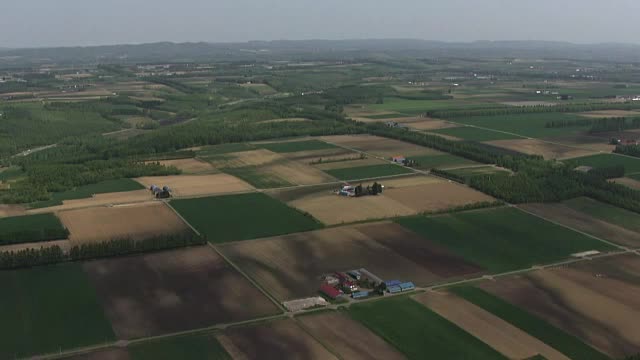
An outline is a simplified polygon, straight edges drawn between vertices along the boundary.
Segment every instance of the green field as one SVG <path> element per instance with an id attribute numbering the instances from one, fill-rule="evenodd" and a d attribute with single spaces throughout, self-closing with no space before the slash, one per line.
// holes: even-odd
<path id="1" fill-rule="evenodd" d="M 129 347 L 129 354 L 132 360 L 172 360 L 176 359 L 193 360 L 223 360 L 231 358 L 213 335 L 198 335 L 196 336 L 191 336 L 175 337 L 136 344 Z"/>
<path id="2" fill-rule="evenodd" d="M 636 158 L 612 154 L 598 154 L 584 157 L 574 158 L 566 161 L 576 166 L 589 166 L 594 168 L 598 168 L 616 166 L 620 165 L 625 167 L 625 174 L 633 174 L 640 173 L 640 158 Z"/>
<path id="3" fill-rule="evenodd" d="M 627 177 L 635 180 L 640 181 L 640 173 L 635 174 L 629 175 Z"/>
<path id="4" fill-rule="evenodd" d="M 430 240 L 443 245 L 462 257 L 483 267 L 493 273 L 498 273 L 518 269 L 528 268 L 537 264 L 551 263 L 565 259 L 571 254 L 588 250 L 611 251 L 611 246 L 589 237 L 546 221 L 513 208 L 505 207 L 496 209 L 428 217 L 414 217 L 398 219 L 397 222 Z"/>
<path id="5" fill-rule="evenodd" d="M 247 167 L 227 168 L 220 169 L 221 171 L 239 178 L 260 189 L 267 189 L 291 186 L 296 185 L 287 181 L 286 179 L 262 172 L 260 168 L 255 166 L 245 166 Z"/>
<path id="6" fill-rule="evenodd" d="M 571 358 L 572 359 L 588 359 L 592 360 L 607 359 L 609 358 L 587 345 L 577 338 L 553 326 L 547 322 L 481 289 L 469 286 L 463 286 L 461 287 L 453 287 L 450 291 L 499 317 L 535 337 Z"/>
<path id="7" fill-rule="evenodd" d="M 230 143 L 221 145 L 207 146 L 201 148 L 201 149 L 196 151 L 197 157 L 205 159 L 205 158 L 213 156 L 231 153 L 238 152 L 246 151 L 255 150 L 255 147 L 250 144 L 246 143 Z"/>
<path id="8" fill-rule="evenodd" d="M 448 135 L 469 141 L 481 141 L 504 140 L 517 139 L 521 138 L 520 136 L 484 129 L 466 126 L 456 127 L 433 130 L 431 132 L 438 134 Z"/>
<path id="9" fill-rule="evenodd" d="M 453 119 L 454 122 L 508 132 L 523 136 L 537 138 L 543 138 L 560 136 L 573 135 L 585 132 L 589 127 L 578 127 L 548 128 L 544 125 L 551 121 L 574 120 L 582 120 L 585 118 L 578 115 L 563 113 L 533 113 L 531 114 L 499 115 L 497 116 L 478 116 L 458 118 Z"/>
<path id="10" fill-rule="evenodd" d="M 364 179 L 396 175 L 412 173 L 411 169 L 399 165 L 391 164 L 382 164 L 380 165 L 373 165 L 339 169 L 327 170 L 325 172 L 340 180 L 351 180 Z"/>
<path id="11" fill-rule="evenodd" d="M 450 99 L 451 100 L 410 100 L 392 97 L 390 98 L 385 98 L 383 104 L 375 104 L 368 106 L 370 109 L 381 111 L 390 111 L 413 115 L 435 110 L 481 108 L 489 106 L 487 104 L 468 102 Z M 499 105 L 491 104 L 492 107 L 499 107 Z"/>
<path id="12" fill-rule="evenodd" d="M 496 167 L 494 166 L 488 165 L 486 166 L 481 166 L 464 168 L 460 168 L 451 170 L 447 170 L 447 172 L 451 173 L 458 176 L 465 178 L 475 176 L 484 175 L 507 174 L 511 173 L 507 170 Z"/>
<path id="13" fill-rule="evenodd" d="M 218 243 L 257 238 L 313 230 L 323 226 L 313 218 L 302 213 L 262 193 L 243 194 L 193 199 L 174 200 L 170 203 L 184 218 L 212 243 Z"/>
<path id="14" fill-rule="evenodd" d="M 256 144 L 257 147 L 262 148 L 278 153 L 286 153 L 304 151 L 319 150 L 336 148 L 336 146 L 327 143 L 319 140 L 306 140 L 302 141 L 285 142 L 277 143 Z"/>
<path id="15" fill-rule="evenodd" d="M 50 212 L 45 214 L 27 215 L 14 217 L 0 218 L 0 245 L 19 243 L 33 242 L 63 239 L 67 238 L 68 232 L 57 217 Z"/>
<path id="16" fill-rule="evenodd" d="M 61 205 L 64 200 L 70 200 L 88 198 L 95 194 L 131 191 L 144 189 L 143 185 L 131 179 L 124 178 L 120 179 L 103 181 L 95 184 L 81 186 L 71 190 L 51 194 L 51 200 L 43 201 L 29 204 L 31 208 L 40 208 Z"/>
<path id="17" fill-rule="evenodd" d="M 476 338 L 422 305 L 407 297 L 401 297 L 384 300 L 357 304 L 350 307 L 348 311 L 351 316 L 362 323 L 406 355 L 410 359 L 472 359 L 476 360 L 489 359 L 506 359 L 503 356 Z"/>
<path id="18" fill-rule="evenodd" d="M 0 282 L 3 288 L 0 297 L 0 359 L 10 359 L 80 347 L 114 341 L 115 335 L 103 312 L 96 294 L 80 264 L 73 263 L 68 264 L 15 271 L 0 271 Z"/>
<path id="19" fill-rule="evenodd" d="M 449 154 L 441 154 L 439 155 L 433 155 L 413 156 L 408 158 L 417 162 L 416 168 L 421 169 L 443 168 L 470 165 L 476 165 L 480 163 L 453 155 Z"/>
<path id="20" fill-rule="evenodd" d="M 577 211 L 582 212 L 601 220 L 607 222 L 623 227 L 636 232 L 640 232 L 640 215 L 636 213 L 617 207 L 604 203 L 585 197 L 581 197 L 565 201 L 564 204 Z"/>

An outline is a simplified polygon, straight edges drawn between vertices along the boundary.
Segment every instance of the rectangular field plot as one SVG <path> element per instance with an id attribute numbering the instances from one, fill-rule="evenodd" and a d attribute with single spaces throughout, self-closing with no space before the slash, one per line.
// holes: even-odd
<path id="1" fill-rule="evenodd" d="M 495 175 L 502 174 L 507 175 L 511 173 L 509 170 L 492 165 L 477 165 L 479 166 L 462 167 L 448 170 L 448 172 L 461 177 L 466 178 L 475 176 L 490 175 Z"/>
<path id="2" fill-rule="evenodd" d="M 516 151 L 532 155 L 540 155 L 547 159 L 557 159 L 570 158 L 595 154 L 596 151 L 553 143 L 543 141 L 536 139 L 518 139 L 514 140 L 499 140 L 487 142 L 488 144 L 509 150 Z"/>
<path id="3" fill-rule="evenodd" d="M 208 195 L 215 195 L 242 192 L 250 191 L 254 188 L 244 181 L 228 174 L 215 174 L 211 175 L 183 175 L 167 176 L 145 177 L 135 179 L 148 189 L 152 184 L 160 187 L 167 186 L 171 189 L 173 197 Z"/>
<path id="4" fill-rule="evenodd" d="M 351 180 L 364 179 L 413 173 L 412 170 L 403 166 L 388 163 L 386 164 L 362 166 L 349 168 L 326 170 L 327 173 L 336 178 L 342 180 Z"/>
<path id="5" fill-rule="evenodd" d="M 344 359 L 374 359 L 397 360 L 404 359 L 404 356 L 389 344 L 362 325 L 345 314 L 340 312 L 324 312 L 317 315 L 310 315 L 300 316 L 295 319 L 313 336 L 325 345 L 329 349 Z"/>
<path id="6" fill-rule="evenodd" d="M 581 197 L 565 201 L 563 204 L 576 211 L 586 214 L 595 218 L 627 229 L 640 234 L 640 215 L 636 213 L 617 207 L 604 203 L 585 197 Z"/>
<path id="7" fill-rule="evenodd" d="M 13 217 L 0 218 L 0 246 L 10 244 L 34 242 L 63 239 L 67 238 L 68 232 L 57 217 L 50 212 L 45 214 L 29 215 Z"/>
<path id="8" fill-rule="evenodd" d="M 309 213 L 325 224 L 330 225 L 360 221 L 418 214 L 425 211 L 430 212 L 485 201 L 494 201 L 491 197 L 459 184 L 428 176 L 418 175 L 385 179 L 380 179 L 376 181 L 385 186 L 384 192 L 376 196 L 351 197 L 339 196 L 334 193 L 338 186 L 334 185 L 296 189 L 274 192 L 273 196 L 287 202 L 289 205 Z M 373 181 L 362 182 L 363 187 L 373 184 Z"/>
<path id="9" fill-rule="evenodd" d="M 393 156 L 402 155 L 407 157 L 420 155 L 441 154 L 440 152 L 424 147 L 392 139 L 369 135 L 339 135 L 337 136 L 330 136 L 322 137 L 323 140 L 336 145 L 361 151 L 380 157 L 389 158 Z"/>
<path id="10" fill-rule="evenodd" d="M 78 244 L 85 242 L 98 242 L 124 238 L 141 239 L 190 231 L 187 225 L 163 202 L 152 202 L 141 204 L 134 204 L 125 206 L 101 207 L 63 211 L 57 214 L 70 232 L 71 243 Z"/>
<path id="11" fill-rule="evenodd" d="M 469 141 L 490 141 L 497 140 L 518 139 L 522 137 L 514 134 L 509 134 L 501 132 L 485 129 L 467 126 L 463 126 L 459 127 L 454 127 L 432 130 L 432 133 L 445 135 Z"/>
<path id="12" fill-rule="evenodd" d="M 118 339 L 131 339 L 211 326 L 215 324 L 240 321 L 273 314 L 278 312 L 278 308 L 210 248 L 205 246 L 144 255 L 87 262 L 83 266 L 96 289 Z"/>
<path id="13" fill-rule="evenodd" d="M 571 359 L 543 342 L 535 338 L 518 328 L 476 305 L 450 293 L 442 292 L 428 292 L 414 296 L 414 299 L 432 310 L 495 349 L 509 359 L 530 359 L 541 353 L 547 359 L 571 360 Z"/>
<path id="14" fill-rule="evenodd" d="M 261 193 L 245 194 L 193 199 L 175 200 L 171 202 L 171 206 L 175 209 L 193 226 L 212 243 L 218 243 L 241 240 L 312 230 L 323 226 L 310 216 L 305 215 L 281 202 Z"/>
<path id="15" fill-rule="evenodd" d="M 164 160 L 158 161 L 160 164 L 169 167 L 173 166 L 182 171 L 183 174 L 203 174 L 216 172 L 216 169 L 209 163 L 200 159 L 190 158 L 180 159 Z"/>
<path id="16" fill-rule="evenodd" d="M 512 208 L 493 209 L 430 217 L 415 217 L 396 220 L 402 225 L 447 248 L 466 259 L 488 269 L 492 272 L 500 272 L 531 267 L 532 266 L 562 260 L 577 252 L 592 250 L 605 251 L 612 250 L 613 247 L 585 235 L 575 232 Z"/>
<path id="17" fill-rule="evenodd" d="M 33 203 L 29 205 L 32 208 L 41 208 L 62 205 L 65 201 L 89 198 L 97 194 L 101 194 L 125 192 L 133 191 L 143 189 L 144 187 L 135 181 L 130 179 L 118 179 L 116 180 L 110 180 L 101 182 L 96 184 L 81 186 L 71 190 L 51 194 L 51 200 Z"/>
<path id="18" fill-rule="evenodd" d="M 393 223 L 377 223 L 364 225 L 341 227 L 246 242 L 240 242 L 219 246 L 220 251 L 280 301 L 284 301 L 311 296 L 317 293 L 323 274 L 360 268 L 365 268 L 383 279 L 401 279 L 421 285 L 429 284 L 446 279 L 479 273 L 482 269 L 461 259 L 442 248 Z"/>
<path id="19" fill-rule="evenodd" d="M 489 359 L 508 359 L 481 341 L 429 309 L 406 296 L 392 299 L 356 304 L 348 309 L 350 315 L 396 347 L 409 359 L 425 359 L 426 353 L 430 358 L 439 359 L 472 359 L 476 360 Z"/>
<path id="20" fill-rule="evenodd" d="M 497 130 L 522 136 L 527 137 L 539 138 L 574 135 L 584 133 L 588 130 L 588 126 L 560 127 L 546 127 L 547 123 L 554 121 L 569 121 L 585 119 L 579 115 L 564 113 L 530 113 L 528 114 L 518 114 L 487 116 L 476 116 L 457 118 L 453 119 L 455 122 L 484 128 Z M 489 140 L 500 140 L 498 139 L 486 139 Z"/>
<path id="21" fill-rule="evenodd" d="M 576 210 L 562 203 L 556 204 L 529 204 L 519 205 L 520 208 L 555 222 L 615 243 L 631 247 L 640 247 L 640 233 L 636 232 L 615 224 L 602 220 L 587 213 Z M 637 221 L 640 221 L 640 215 L 629 212 L 629 216 L 634 216 L 638 217 Z"/>
<path id="22" fill-rule="evenodd" d="M 568 162 L 575 166 L 587 166 L 597 168 L 616 166 L 624 166 L 626 175 L 640 173 L 640 158 L 635 158 L 627 156 L 623 156 L 614 154 L 598 154 L 596 155 L 588 156 L 570 159 Z"/>
<path id="23" fill-rule="evenodd" d="M 446 168 L 460 167 L 468 165 L 478 165 L 479 163 L 464 158 L 449 154 L 440 154 L 436 155 L 414 156 L 409 158 L 417 163 L 416 168 L 425 170 L 430 169 L 437 168 L 448 169 Z"/>
<path id="24" fill-rule="evenodd" d="M 113 341 L 115 337 L 112 329 L 100 305 L 95 292 L 79 264 L 66 264 L 16 271 L 0 271 L 0 282 L 3 288 L 0 297 L 0 359 L 11 359 L 75 348 Z"/>
<path id="25" fill-rule="evenodd" d="M 299 325 L 293 320 L 279 320 L 255 326 L 246 326 L 228 329 L 217 338 L 233 359 L 274 359 L 337 359 L 316 340 L 301 329 Z"/>
<path id="26" fill-rule="evenodd" d="M 319 140 L 313 140 L 294 141 L 271 143 L 264 143 L 256 144 L 257 147 L 266 149 L 276 153 L 288 153 L 315 150 L 332 149 L 337 147 L 335 146 Z"/>

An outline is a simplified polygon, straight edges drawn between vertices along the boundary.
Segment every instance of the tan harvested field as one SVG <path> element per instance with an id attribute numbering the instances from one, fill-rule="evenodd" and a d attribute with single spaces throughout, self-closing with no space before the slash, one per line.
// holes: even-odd
<path id="1" fill-rule="evenodd" d="M 435 154 L 439 152 L 428 148 L 392 139 L 384 138 L 371 135 L 339 135 L 335 136 L 325 136 L 320 139 L 337 145 L 362 151 L 378 156 L 388 158 L 396 155 L 411 156 Z"/>
<path id="2" fill-rule="evenodd" d="M 313 162 L 316 162 L 321 159 L 324 161 L 328 160 L 358 157 L 360 156 L 360 154 L 346 149 L 340 148 L 330 148 L 326 149 L 304 151 L 300 151 L 280 154 L 290 160 L 294 160 L 309 164 Z"/>
<path id="3" fill-rule="evenodd" d="M 449 293 L 431 291 L 414 296 L 416 300 L 488 345 L 510 359 L 527 359 L 539 354 L 550 360 L 570 360 L 569 358 L 536 338 L 485 310 L 459 297 Z"/>
<path id="4" fill-rule="evenodd" d="M 258 359 L 273 360 L 320 360 L 337 359 L 316 340 L 301 329 L 299 325 L 292 319 L 279 320 L 254 326 L 246 326 L 228 329 L 222 334 L 217 336 L 218 340 L 233 359 L 240 360 Z"/>
<path id="5" fill-rule="evenodd" d="M 325 171 L 328 170 L 340 169 L 358 167 L 362 166 L 379 165 L 388 164 L 387 161 L 376 158 L 368 158 L 362 159 L 357 155 L 351 159 L 353 160 L 324 163 L 314 165 L 315 168 Z"/>
<path id="6" fill-rule="evenodd" d="M 110 207 L 96 207 L 57 212 L 57 215 L 70 233 L 69 239 L 75 244 L 87 242 L 98 242 L 121 238 L 143 239 L 161 235 L 179 233 L 188 229 L 186 224 L 163 202 L 152 202 L 140 204 L 134 204 Z"/>
<path id="7" fill-rule="evenodd" d="M 97 194 L 89 198 L 70 200 L 64 200 L 63 205 L 59 205 L 50 207 L 31 209 L 27 210 L 27 214 L 32 214 L 85 208 L 89 207 L 106 206 L 122 204 L 138 203 L 149 202 L 153 200 L 153 195 L 147 190 L 133 190 L 135 191 L 120 192 Z"/>
<path id="8" fill-rule="evenodd" d="M 71 248 L 71 244 L 69 240 L 56 240 L 54 241 L 49 241 L 29 243 L 25 243 L 8 245 L 0 246 L 0 252 L 11 251 L 18 251 L 26 249 L 35 249 L 46 248 L 54 246 L 60 247 L 63 251 L 67 252 Z"/>
<path id="9" fill-rule="evenodd" d="M 86 262 L 82 265 L 95 289 L 115 332 L 118 339 L 130 339 L 163 334 L 211 326 L 217 324 L 241 321 L 274 314 L 278 312 L 277 307 L 212 249 L 208 245 L 158 253 Z"/>
<path id="10" fill-rule="evenodd" d="M 339 196 L 324 187 L 317 192 L 301 193 L 298 198 L 288 201 L 289 205 L 311 214 L 317 219 L 328 225 L 356 222 L 358 221 L 412 215 L 422 212 L 431 212 L 483 201 L 493 201 L 493 198 L 463 185 L 429 176 L 412 176 L 379 181 L 386 187 L 384 193 L 377 196 L 367 196 L 356 198 Z"/>
<path id="11" fill-rule="evenodd" d="M 566 226 L 573 228 L 600 238 L 605 239 L 623 245 L 633 247 L 640 247 L 640 234 L 617 225 L 600 220 L 589 215 L 575 210 L 563 204 L 558 203 L 554 204 L 548 203 L 546 204 L 528 204 L 518 205 L 522 209 Z"/>
<path id="12" fill-rule="evenodd" d="M 178 197 L 225 194 L 250 191 L 254 189 L 251 185 L 233 176 L 227 174 L 219 173 L 220 174 L 202 175 L 183 175 L 163 176 L 135 178 L 135 180 L 148 188 L 154 184 L 161 187 L 166 185 L 170 187 L 172 191 L 172 196 Z"/>
<path id="13" fill-rule="evenodd" d="M 192 158 L 187 159 L 165 160 L 159 161 L 159 163 L 165 166 L 173 166 L 181 170 L 185 174 L 201 174 L 214 172 L 217 170 L 209 163 L 198 159 Z"/>
<path id="14" fill-rule="evenodd" d="M 584 149 L 596 151 L 609 152 L 613 151 L 615 149 L 615 145 L 608 144 L 608 139 L 602 137 L 586 135 L 573 135 L 569 136 L 555 137 L 547 140 L 550 141 L 571 146 L 576 146 Z"/>
<path id="15" fill-rule="evenodd" d="M 568 267 L 555 268 L 512 277 L 493 282 L 483 282 L 480 287 L 536 315 L 557 327 L 581 339 L 595 348 L 614 358 L 622 358 L 626 355 L 640 353 L 640 286 L 637 281 L 640 258 L 636 255 L 604 258 Z M 635 263 L 634 268 L 628 270 L 625 261 Z"/>
<path id="16" fill-rule="evenodd" d="M 420 130 L 434 130 L 454 127 L 459 126 L 443 120 L 435 119 L 423 119 L 422 121 L 412 122 L 400 122 L 413 129 Z"/>
<path id="17" fill-rule="evenodd" d="M 541 155 L 546 159 L 558 159 L 578 157 L 596 154 L 598 151 L 551 143 L 550 143 L 536 139 L 519 139 L 515 140 L 502 140 L 488 141 L 485 143 L 510 150 L 518 151 L 528 154 Z"/>
<path id="18" fill-rule="evenodd" d="M 578 115 L 591 118 L 599 118 L 620 117 L 635 117 L 640 116 L 640 112 L 636 111 L 622 110 L 596 110 L 598 111 L 593 111 L 578 113 Z"/>
<path id="19" fill-rule="evenodd" d="M 480 268 L 463 260 L 444 249 L 395 223 L 383 222 L 370 224 L 332 228 L 315 231 L 241 242 L 230 243 L 219 246 L 221 252 L 280 301 L 285 301 L 316 295 L 323 274 L 361 268 L 365 268 L 384 279 L 399 279 L 414 282 L 418 285 L 432 284 L 443 280 L 481 272 Z"/>
<path id="20" fill-rule="evenodd" d="M 0 204 L 0 218 L 3 217 L 7 217 L 24 215 L 26 214 L 26 210 L 23 205 L 18 205 Z"/>
<path id="21" fill-rule="evenodd" d="M 621 178 L 616 178 L 609 181 L 614 182 L 618 184 L 621 184 L 635 190 L 640 190 L 640 181 L 630 178 L 625 177 Z"/>
<path id="22" fill-rule="evenodd" d="M 352 319 L 344 314 L 336 312 L 325 312 L 317 315 L 309 315 L 297 317 L 297 321 L 310 333 L 330 350 L 344 359 L 365 359 L 398 360 L 406 358 L 389 344 L 358 322 Z"/>

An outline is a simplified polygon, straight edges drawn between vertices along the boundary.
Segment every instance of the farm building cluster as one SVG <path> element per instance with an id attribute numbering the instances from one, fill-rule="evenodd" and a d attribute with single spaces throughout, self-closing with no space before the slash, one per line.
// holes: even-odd
<path id="1" fill-rule="evenodd" d="M 391 157 L 391 161 L 398 164 L 409 167 L 413 167 L 417 165 L 416 161 L 414 160 L 409 159 L 404 156 L 400 155 L 396 155 L 396 156 Z"/>
<path id="2" fill-rule="evenodd" d="M 369 195 L 373 195 L 374 196 L 383 193 L 384 189 L 384 185 L 375 182 L 371 185 L 369 185 L 365 188 L 361 185 L 354 186 L 349 184 L 345 184 L 339 189 L 335 191 L 336 195 L 351 197 L 357 197 Z"/>
<path id="3" fill-rule="evenodd" d="M 171 189 L 167 186 L 166 185 L 161 188 L 155 185 L 151 185 L 149 189 L 153 194 L 156 198 L 160 199 L 165 198 L 170 198 L 171 196 Z"/>
<path id="4" fill-rule="evenodd" d="M 374 295 L 384 295 L 385 293 L 394 294 L 414 290 L 416 286 L 411 282 L 404 282 L 397 280 L 391 280 L 385 281 L 381 279 L 365 269 L 351 270 L 344 272 L 336 272 L 323 276 L 323 281 L 319 289 L 320 293 L 332 300 L 337 300 L 349 295 L 353 299 L 362 299 Z"/>

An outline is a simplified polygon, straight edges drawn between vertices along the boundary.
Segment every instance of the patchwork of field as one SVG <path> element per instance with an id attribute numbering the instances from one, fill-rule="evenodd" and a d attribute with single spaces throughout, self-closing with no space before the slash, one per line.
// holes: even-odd
<path id="1" fill-rule="evenodd" d="M 409 168 L 396 164 L 384 163 L 386 164 L 368 165 L 326 170 L 327 173 L 336 178 L 342 180 L 356 180 L 398 175 L 414 173 L 412 172 L 414 171 Z"/>
<path id="2" fill-rule="evenodd" d="M 547 219 L 609 241 L 622 245 L 633 247 L 640 247 L 640 233 L 632 231 L 623 227 L 601 220 L 586 213 L 575 210 L 564 204 L 529 204 L 519 205 L 519 207 L 527 211 Z"/>
<path id="3" fill-rule="evenodd" d="M 327 136 L 321 137 L 322 140 L 336 145 L 361 151 L 377 156 L 387 158 L 398 155 L 408 156 L 425 155 L 439 153 L 438 151 L 397 140 L 369 135 L 339 135 L 337 136 Z"/>
<path id="4" fill-rule="evenodd" d="M 282 155 L 288 158 L 286 159 L 299 161 L 303 163 L 313 165 L 328 161 L 332 161 L 348 159 L 359 159 L 361 158 L 360 154 L 343 148 L 335 147 L 317 150 L 311 150 L 283 153 Z"/>
<path id="5" fill-rule="evenodd" d="M 636 111 L 622 110 L 598 110 L 594 111 L 591 111 L 579 113 L 578 115 L 591 118 L 601 118 L 622 117 L 636 117 L 640 116 L 640 112 Z"/>
<path id="6" fill-rule="evenodd" d="M 311 139 L 307 140 L 297 141 L 273 142 L 262 142 L 253 144 L 259 147 L 277 153 L 287 153 L 320 150 L 333 149 L 337 146 L 315 139 Z"/>
<path id="7" fill-rule="evenodd" d="M 509 359 L 528 359 L 540 355 L 549 360 L 569 360 L 569 358 L 548 345 L 487 311 L 453 294 L 445 292 L 428 292 L 414 296 L 414 299 L 426 306 L 439 315 L 448 320 L 493 348 Z"/>
<path id="8" fill-rule="evenodd" d="M 75 244 L 106 241 L 125 238 L 140 239 L 183 232 L 189 229 L 187 225 L 163 202 L 152 202 L 140 204 L 132 204 L 123 206 L 107 207 L 96 207 L 58 212 L 57 214 L 66 228 L 70 231 L 69 239 Z"/>
<path id="9" fill-rule="evenodd" d="M 326 186 L 301 190 L 281 191 L 273 194 L 278 198 L 286 201 L 289 205 L 309 213 L 325 224 L 330 225 L 374 219 L 411 215 L 423 212 L 432 212 L 473 203 L 494 200 L 489 196 L 462 185 L 437 178 L 420 175 L 377 180 L 386 187 L 384 193 L 376 196 L 366 196 L 355 198 L 339 196 L 332 192 L 336 186 L 330 188 Z"/>
<path id="10" fill-rule="evenodd" d="M 244 242 L 226 244 L 219 247 L 221 252 L 280 301 L 295 299 L 315 295 L 323 274 L 363 267 L 384 279 L 401 279 L 414 282 L 420 285 L 430 284 L 441 280 L 479 273 L 482 269 L 453 255 L 442 247 L 428 241 L 396 224 L 390 223 L 377 223 L 364 225 L 341 227 Z"/>
<path id="11" fill-rule="evenodd" d="M 527 113 L 523 114 L 518 114 L 487 116 L 475 116 L 456 118 L 454 122 L 458 123 L 496 130 L 525 137 L 542 138 L 552 138 L 558 136 L 562 136 L 575 135 L 584 133 L 587 128 L 582 126 L 555 128 L 545 126 L 552 121 L 565 121 L 584 120 L 582 116 L 566 113 Z"/>
<path id="12" fill-rule="evenodd" d="M 551 143 L 536 139 L 518 139 L 516 140 L 499 140 L 487 142 L 488 144 L 499 147 L 534 155 L 541 155 L 546 159 L 557 159 L 577 157 L 596 154 L 596 151 L 573 147 Z"/>
<path id="13" fill-rule="evenodd" d="M 312 336 L 321 342 L 324 346 L 344 359 L 374 359 L 397 360 L 404 359 L 403 355 L 382 339 L 374 334 L 364 326 L 343 313 L 333 312 L 325 312 L 318 314 L 301 316 L 296 319 Z"/>
<path id="14" fill-rule="evenodd" d="M 232 328 L 217 337 L 218 340 L 233 359 L 267 359 L 271 360 L 288 359 L 337 359 L 316 340 L 301 329 L 299 325 L 293 320 L 279 320 L 255 326 L 251 326 Z"/>
<path id="15" fill-rule="evenodd" d="M 545 320 L 554 326 L 581 339 L 604 353 L 614 358 L 619 358 L 640 352 L 640 326 L 637 321 L 640 316 L 640 287 L 637 282 L 631 282 L 624 279 L 624 274 L 637 278 L 640 259 L 635 255 L 626 255 L 621 262 L 617 257 L 600 259 L 571 266 L 539 271 L 494 282 L 482 282 L 481 288 L 508 301 Z M 627 270 L 627 263 L 633 263 L 631 269 Z"/>
<path id="16" fill-rule="evenodd" d="M 240 321 L 278 313 L 278 308 L 210 248 L 204 246 L 135 256 L 87 262 L 82 265 L 96 289 L 100 300 L 118 338 L 123 339 L 131 339 L 209 326 L 216 324 Z"/>
<path id="17" fill-rule="evenodd" d="M 147 188 L 152 185 L 156 185 L 160 187 L 167 186 L 171 189 L 173 197 L 182 197 L 206 195 L 211 195 L 226 194 L 240 192 L 246 192 L 255 189 L 246 182 L 228 174 L 213 174 L 211 175 L 184 175 L 166 176 L 144 177 L 135 179 Z"/>
<path id="18" fill-rule="evenodd" d="M 427 217 L 421 216 L 397 219 L 398 223 L 432 241 L 441 245 L 470 262 L 474 263 L 496 273 L 562 260 L 577 252 L 592 250 L 605 251 L 614 250 L 612 246 L 582 234 L 567 229 L 516 209 L 508 207 L 496 208 Z"/>
<path id="19" fill-rule="evenodd" d="M 636 213 L 585 197 L 581 197 L 565 201 L 564 204 L 572 209 L 586 214 L 598 219 L 627 229 L 640 234 L 640 215 Z"/>
<path id="20" fill-rule="evenodd" d="M 10 244 L 34 242 L 53 240 L 66 239 L 68 234 L 58 218 L 52 213 L 29 215 L 23 216 L 0 218 L 0 245 L 6 245 Z"/>
<path id="21" fill-rule="evenodd" d="M 198 159 L 192 158 L 186 159 L 164 160 L 159 161 L 160 164 L 168 167 L 172 166 L 177 168 L 185 174 L 203 174 L 208 173 L 215 172 L 215 168 L 209 163 Z"/>
<path id="22" fill-rule="evenodd" d="M 62 205 L 40 208 L 26 210 L 28 214 L 34 214 L 52 212 L 57 212 L 75 209 L 102 206 L 108 206 L 121 204 L 138 203 L 153 201 L 153 195 L 147 190 L 137 190 L 135 191 L 131 191 L 97 194 L 89 198 L 86 198 L 74 200 L 65 200 Z"/>
<path id="23" fill-rule="evenodd" d="M 469 141 L 487 141 L 506 140 L 519 139 L 523 137 L 517 135 L 479 128 L 472 126 L 461 126 L 457 127 L 452 127 L 433 130 L 431 132 L 435 134 L 451 137 L 458 139 L 463 139 Z"/>

